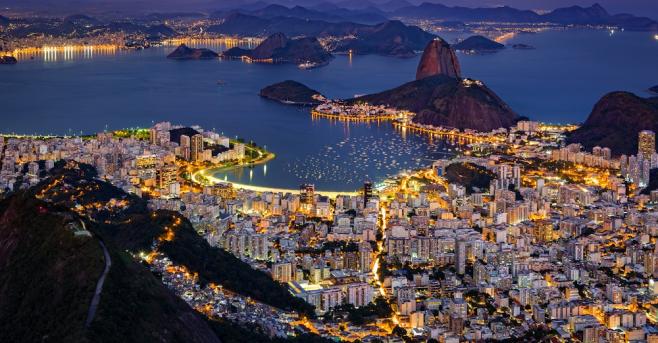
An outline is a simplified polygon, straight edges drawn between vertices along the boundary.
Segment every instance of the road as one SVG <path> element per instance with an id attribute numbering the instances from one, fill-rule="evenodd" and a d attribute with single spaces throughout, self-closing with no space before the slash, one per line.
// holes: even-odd
<path id="1" fill-rule="evenodd" d="M 85 322 L 85 328 L 88 328 L 92 322 L 94 318 L 100 301 L 100 297 L 106 277 L 109 272 L 111 265 L 111 258 L 109 253 L 105 245 L 102 240 L 98 238 L 99 243 L 103 251 L 104 256 L 105 264 L 104 270 L 97 283 L 94 295 L 91 302 L 88 312 L 87 318 Z M 80 220 L 84 229 L 86 230 L 86 226 L 82 220 Z"/>

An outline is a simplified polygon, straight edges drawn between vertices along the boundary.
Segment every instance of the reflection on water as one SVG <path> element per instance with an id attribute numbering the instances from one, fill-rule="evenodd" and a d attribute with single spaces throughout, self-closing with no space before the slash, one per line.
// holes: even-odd
<path id="1" fill-rule="evenodd" d="M 117 49 L 63 47 L 25 51 L 27 60 L 1 69 L 0 94 L 2 128 L 4 132 L 63 134 L 82 131 L 89 133 L 135 126 L 144 127 L 162 120 L 217 129 L 227 135 L 244 137 L 276 153 L 277 157 L 263 165 L 231 174 L 226 177 L 254 184 L 295 189 L 302 181 L 315 182 L 318 189 L 355 190 L 367 176 L 375 181 L 397 171 L 414 167 L 455 148 L 452 143 L 417 135 L 413 130 L 395 130 L 390 123 L 345 123 L 313 119 L 307 110 L 283 105 L 257 97 L 261 87 L 288 79 L 299 81 L 332 98 L 344 98 L 381 91 L 413 80 L 419 58 L 401 59 L 371 55 L 337 56 L 327 67 L 301 71 L 296 65 L 263 65 L 224 60 L 210 61 L 175 61 L 164 58 L 177 44 L 185 43 L 193 47 L 207 47 L 220 52 L 236 45 L 252 47 L 258 42 L 229 40 L 171 41 L 164 47 L 154 47 L 140 51 Z M 476 55 L 459 54 L 464 75 L 483 81 L 521 115 L 548 122 L 578 122 L 584 120 L 597 100 L 605 93 L 616 90 L 629 90 L 641 95 L 658 80 L 655 58 L 658 48 L 652 33 L 619 32 L 610 37 L 608 31 L 584 30 L 567 30 L 515 35 L 506 44 L 529 44 L 536 50 L 505 49 L 496 54 Z"/>
<path id="2" fill-rule="evenodd" d="M 314 183 L 320 187 L 341 190 L 354 190 L 367 180 L 380 181 L 389 176 L 396 175 L 402 171 L 413 170 L 430 165 L 432 161 L 442 158 L 449 158 L 458 152 L 463 141 L 444 139 L 428 136 L 408 136 L 401 130 L 393 130 L 391 123 L 381 123 L 373 133 L 368 134 L 350 135 L 350 128 L 357 129 L 368 128 L 366 123 L 340 123 L 344 126 L 341 139 L 325 145 L 310 153 L 293 156 L 282 163 L 275 163 L 276 167 L 281 168 L 268 178 L 268 164 L 214 172 L 214 177 L 221 179 L 249 185 L 268 185 L 277 184 L 292 188 L 303 183 Z M 281 181 L 281 175 L 286 175 L 285 179 Z"/>
<path id="3" fill-rule="evenodd" d="M 14 49 L 10 54 L 21 60 L 37 60 L 48 62 L 66 61 L 92 59 L 96 56 L 107 56 L 130 53 L 134 51 L 120 45 L 112 44 L 102 44 L 96 45 L 80 44 L 78 45 L 45 45 L 41 47 L 34 47 Z M 219 53 L 234 47 L 239 47 L 251 49 L 255 48 L 263 40 L 258 38 L 248 38 L 244 39 L 228 38 L 186 38 L 182 39 L 172 39 L 166 40 L 161 43 L 162 47 L 172 47 L 184 44 L 194 47 L 201 47 L 211 49 Z"/>

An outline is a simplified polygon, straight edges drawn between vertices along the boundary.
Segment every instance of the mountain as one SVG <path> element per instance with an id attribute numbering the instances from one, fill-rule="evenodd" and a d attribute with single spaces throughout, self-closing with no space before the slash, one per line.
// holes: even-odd
<path id="1" fill-rule="evenodd" d="M 493 22 L 537 23 L 547 22 L 565 25 L 612 25 L 635 31 L 658 31 L 658 23 L 654 20 L 644 17 L 639 17 L 629 14 L 610 15 L 600 4 L 595 4 L 589 7 L 574 6 L 559 8 L 542 15 L 529 10 L 521 10 L 506 6 L 495 7 L 472 8 L 459 6 L 451 7 L 441 4 L 423 3 L 417 6 L 410 6 L 398 9 L 393 12 L 396 17 L 420 19 L 426 19 L 450 21 L 480 22 L 484 21 Z"/>
<path id="2" fill-rule="evenodd" d="M 290 36 L 313 36 L 317 37 L 328 36 L 343 36 L 353 33 L 358 29 L 367 25 L 347 22 L 335 23 L 318 20 L 309 20 L 291 17 L 261 18 L 256 16 L 239 13 L 232 13 L 223 19 L 222 23 L 216 25 L 212 25 L 207 28 L 207 32 L 230 35 L 251 36 L 260 36 L 269 35 L 280 32 Z"/>
<path id="3" fill-rule="evenodd" d="M 288 80 L 271 85 L 264 88 L 260 91 L 260 96 L 272 100 L 287 104 L 302 105 L 317 105 L 321 103 L 314 97 L 322 95 L 317 91 L 312 89 L 298 82 L 290 80 Z"/>
<path id="4" fill-rule="evenodd" d="M 410 82 L 393 89 L 379 93 L 351 99 L 350 102 L 365 102 L 376 105 L 383 105 L 415 112 L 414 122 L 428 125 L 450 127 L 460 129 L 471 129 L 479 131 L 489 131 L 514 125 L 518 115 L 492 91 L 480 82 L 466 79 L 462 80 L 441 75 L 434 75 Z"/>
<path id="5" fill-rule="evenodd" d="M 430 41 L 437 37 L 415 26 L 408 26 L 399 21 L 393 20 L 377 25 L 359 29 L 356 33 L 356 38 L 343 41 L 332 50 L 338 52 L 346 52 L 350 51 L 355 54 L 376 54 L 400 57 L 410 57 L 415 55 L 415 51 L 420 50 Z"/>
<path id="6" fill-rule="evenodd" d="M 405 0 L 391 0 L 389 1 L 378 5 L 378 8 L 388 12 L 392 12 L 402 8 L 413 6 L 411 3 Z"/>
<path id="7" fill-rule="evenodd" d="M 233 47 L 223 52 L 221 56 L 226 58 L 230 58 L 237 59 L 244 57 L 249 57 L 251 54 L 252 50 L 238 47 Z"/>
<path id="8" fill-rule="evenodd" d="M 314 63 L 318 65 L 323 65 L 328 63 L 333 57 L 330 53 L 326 51 L 315 37 L 305 37 L 293 39 L 288 39 L 284 33 L 276 33 L 271 35 L 263 41 L 254 49 L 250 50 L 239 48 L 233 48 L 226 51 L 223 56 L 231 58 L 248 57 L 257 61 L 270 61 L 276 63 Z"/>
<path id="9" fill-rule="evenodd" d="M 220 57 L 216 52 L 208 49 L 202 49 L 190 48 L 185 45 L 184 43 L 179 46 L 166 57 L 170 59 L 183 60 L 190 60 L 213 59 Z"/>
<path id="10" fill-rule="evenodd" d="M 321 4 L 317 7 L 312 8 L 296 5 L 292 7 L 287 7 L 281 4 L 269 4 L 264 6 L 250 9 L 242 7 L 230 10 L 224 10 L 213 12 L 210 18 L 222 19 L 237 13 L 244 15 L 257 17 L 262 19 L 287 18 L 293 18 L 305 20 L 313 20 L 331 22 L 337 23 L 342 22 L 349 22 L 366 24 L 379 23 L 387 20 L 387 14 L 375 8 L 354 10 L 338 7 L 332 4 Z"/>
<path id="11" fill-rule="evenodd" d="M 536 22 L 540 20 L 540 15 L 532 11 L 526 10 L 521 10 L 505 6 L 501 7 L 473 8 L 463 7 L 459 6 L 451 7 L 441 4 L 428 3 L 426 2 L 416 6 L 405 7 L 395 11 L 396 15 L 402 17 L 409 17 L 421 19 L 438 19 L 450 21 L 479 21 L 502 22 Z"/>
<path id="12" fill-rule="evenodd" d="M 116 342 L 220 342 L 217 337 L 199 314 L 168 290 L 148 270 L 134 262 L 130 256 L 109 242 L 102 246 L 94 224 L 86 221 L 86 230 L 77 214 L 64 207 L 38 200 L 29 192 L 22 192 L 0 202 L 0 299 L 0 341 L 7 342 Z M 92 316 L 89 311 L 98 281 L 106 268 L 106 257 L 111 263 L 102 287 L 98 304 Z M 93 319 L 86 328 L 87 318 Z M 107 248 L 107 258 L 102 250 Z"/>
<path id="13" fill-rule="evenodd" d="M 567 141 L 571 143 L 581 143 L 588 151 L 596 146 L 609 147 L 615 155 L 628 154 L 636 154 L 638 145 L 638 135 L 641 130 L 651 130 L 658 133 L 658 97 L 650 98 L 642 98 L 632 93 L 626 92 L 612 92 L 602 97 L 595 105 L 592 111 L 582 126 L 569 134 Z"/>
<path id="14" fill-rule="evenodd" d="M 256 47 L 251 53 L 251 58 L 256 59 L 264 59 L 273 58 L 276 51 L 285 48 L 288 43 L 288 38 L 282 33 L 276 33 L 269 36 Z"/>
<path id="15" fill-rule="evenodd" d="M 416 81 L 429 76 L 439 75 L 443 75 L 454 78 L 461 78 L 461 68 L 457 57 L 454 51 L 447 42 L 440 38 L 435 38 L 425 48 L 418 66 L 417 68 Z"/>
<path id="16" fill-rule="evenodd" d="M 565 24 L 606 24 L 611 15 L 599 4 L 595 4 L 590 7 L 573 6 L 569 7 L 556 9 L 541 17 L 550 22 Z"/>
<path id="17" fill-rule="evenodd" d="M 263 18 L 239 13 L 233 13 L 225 18 L 221 24 L 213 25 L 208 28 L 209 32 L 231 35 L 256 36 L 269 35 L 281 33 L 289 37 L 299 36 L 316 37 L 327 37 L 331 36 L 340 37 L 351 36 L 355 38 L 342 40 L 328 47 L 330 51 L 344 53 L 351 51 L 357 54 L 377 54 L 404 57 L 412 56 L 416 50 L 420 50 L 435 36 L 415 26 L 408 26 L 399 21 L 388 21 L 375 25 L 368 25 L 351 22 L 340 22 L 336 23 L 318 20 L 308 20 L 290 17 Z"/>
<path id="18" fill-rule="evenodd" d="M 157 211 L 150 211 L 146 200 L 128 193 L 104 181 L 96 179 L 97 175 L 94 169 L 87 165 L 70 162 L 66 166 L 53 169 L 50 177 L 33 188 L 30 192 L 50 201 L 52 205 L 67 209 L 85 209 L 84 215 L 96 224 L 94 230 L 105 239 L 106 244 L 116 246 L 118 250 L 135 254 L 150 250 L 154 241 L 165 233 L 176 222 L 177 228 L 174 236 L 171 240 L 162 242 L 159 251 L 166 255 L 174 264 L 186 266 L 191 273 L 197 273 L 201 286 L 211 282 L 222 286 L 228 290 L 281 309 L 313 315 L 313 307 L 301 299 L 290 294 L 287 287 L 274 281 L 266 273 L 256 270 L 230 253 L 222 249 L 210 246 L 206 240 L 196 232 L 191 223 L 177 212 L 161 210 Z M 96 205 L 118 202 L 122 204 L 119 208 Z"/>
<path id="19" fill-rule="evenodd" d="M 494 52 L 505 48 L 504 45 L 489 39 L 483 36 L 479 35 L 475 35 L 468 38 L 452 46 L 455 50 L 464 51 L 487 52 Z"/>

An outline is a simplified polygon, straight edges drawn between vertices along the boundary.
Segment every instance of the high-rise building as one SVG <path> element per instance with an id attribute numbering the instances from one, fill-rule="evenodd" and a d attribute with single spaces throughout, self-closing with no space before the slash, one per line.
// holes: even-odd
<path id="1" fill-rule="evenodd" d="M 639 133 L 638 142 L 638 154 L 642 154 L 645 159 L 650 159 L 656 151 L 656 143 L 655 132 L 648 130 L 644 130 Z"/>
<path id="2" fill-rule="evenodd" d="M 156 145 L 159 143 L 158 138 L 158 131 L 154 128 L 150 128 L 149 135 L 149 140 L 151 145 Z"/>
<path id="3" fill-rule="evenodd" d="M 282 262 L 278 263 L 274 263 L 272 266 L 272 278 L 276 281 L 283 283 L 287 283 L 293 281 L 293 265 L 289 262 Z"/>
<path id="4" fill-rule="evenodd" d="M 372 196 L 372 186 L 373 188 L 372 182 L 368 181 L 367 180 L 364 184 L 363 188 L 363 192 L 364 208 L 367 207 L 367 204 L 369 200 Z"/>
<path id="5" fill-rule="evenodd" d="M 190 160 L 191 140 L 189 136 L 185 135 L 181 135 L 180 138 L 180 142 L 181 154 L 182 158 L 186 160 Z"/>
<path id="6" fill-rule="evenodd" d="M 190 155 L 190 159 L 193 163 L 197 161 L 201 158 L 203 150 L 203 136 L 199 134 L 196 134 L 191 137 Z"/>
<path id="7" fill-rule="evenodd" d="M 157 175 L 158 186 L 161 188 L 165 188 L 174 183 L 177 182 L 178 168 L 174 165 L 166 165 L 158 170 Z"/>
<path id="8" fill-rule="evenodd" d="M 300 187 L 300 202 L 304 204 L 312 204 L 314 200 L 315 196 L 314 197 L 315 188 L 314 184 L 302 184 Z"/>
<path id="9" fill-rule="evenodd" d="M 455 243 L 455 267 L 459 275 L 465 274 L 466 260 L 466 241 L 459 239 Z"/>

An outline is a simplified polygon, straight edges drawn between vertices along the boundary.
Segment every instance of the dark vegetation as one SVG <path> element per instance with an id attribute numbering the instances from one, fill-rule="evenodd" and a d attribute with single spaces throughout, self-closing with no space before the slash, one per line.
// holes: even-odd
<path id="1" fill-rule="evenodd" d="M 350 304 L 346 304 L 336 307 L 324 316 L 325 320 L 333 321 L 337 319 L 337 317 L 346 314 L 347 320 L 354 325 L 361 325 L 374 322 L 378 318 L 389 318 L 393 311 L 391 306 L 385 298 L 379 296 L 374 299 L 374 301 L 366 306 L 364 306 L 357 308 Z"/>
<path id="2" fill-rule="evenodd" d="M 351 103 L 366 102 L 376 105 L 384 105 L 417 113 L 413 120 L 418 123 L 462 129 L 472 129 L 480 131 L 489 131 L 500 128 L 513 126 L 518 116 L 508 105 L 486 86 L 474 83 L 467 87 L 461 80 L 441 75 L 435 75 L 407 83 L 393 89 L 382 92 L 348 100 Z"/>
<path id="3" fill-rule="evenodd" d="M 650 191 L 658 190 L 658 168 L 656 168 L 650 170 L 650 179 L 649 184 L 646 188 L 642 190 L 642 194 L 649 194 L 652 192 Z"/>
<path id="4" fill-rule="evenodd" d="M 445 176 L 450 183 L 455 183 L 464 186 L 469 194 L 475 192 L 476 188 L 481 190 L 487 188 L 494 177 L 493 173 L 483 167 L 470 163 L 453 163 L 446 168 L 446 174 Z"/>
<path id="5" fill-rule="evenodd" d="M 271 85 L 261 89 L 260 96 L 268 99 L 285 103 L 291 103 L 297 105 L 316 105 L 321 102 L 312 97 L 320 95 L 319 92 L 304 85 L 298 82 L 290 80 L 287 80 L 282 82 Z"/>
<path id="6" fill-rule="evenodd" d="M 162 245 L 162 249 L 174 263 L 187 266 L 191 272 L 198 272 L 201 283 L 212 282 L 222 285 L 232 291 L 285 310 L 292 310 L 312 315 L 313 310 L 312 306 L 290 294 L 285 286 L 275 282 L 267 274 L 253 269 L 248 265 L 222 249 L 210 246 L 205 239 L 197 234 L 189 221 L 176 212 L 164 211 L 151 212 L 147 208 L 146 200 L 128 194 L 106 182 L 94 179 L 95 171 L 89 166 L 79 164 L 79 169 L 71 168 L 53 168 L 53 178 L 46 180 L 32 190 L 36 194 L 47 189 L 42 195 L 60 206 L 70 208 L 79 205 L 86 207 L 88 215 L 96 222 L 100 233 L 119 249 L 133 252 L 148 251 L 155 238 L 163 234 L 165 225 L 170 226 L 177 218 L 181 218 L 181 224 L 176 230 L 174 239 Z M 123 200 L 126 204 L 121 207 L 110 207 L 98 205 L 110 203 L 111 199 Z M 57 187 L 47 187 L 55 179 L 62 180 Z"/>
<path id="7" fill-rule="evenodd" d="M 84 236 L 74 237 L 72 226 L 80 224 L 80 219 L 65 207 L 40 201 L 27 192 L 20 192 L 0 202 L 0 269 L 0 342 L 33 342 L 40 341 L 63 342 L 107 342 L 111 341 L 168 342 L 218 342 L 217 338 L 197 313 L 163 286 L 152 274 L 137 264 L 124 252 L 108 245 L 113 264 L 106 280 L 96 316 L 88 329 L 83 328 L 97 281 L 104 268 L 104 257 L 97 238 Z M 87 228 L 95 232 L 94 223 L 88 223 Z"/>
<path id="8" fill-rule="evenodd" d="M 628 154 L 637 154 L 638 141 L 637 137 L 640 131 L 648 129 L 658 133 L 658 97 L 650 98 L 642 98 L 628 92 L 613 92 L 604 96 L 597 102 L 592 111 L 582 126 L 568 135 L 567 143 L 581 143 L 588 152 L 595 146 L 609 147 L 614 155 Z"/>
<path id="9" fill-rule="evenodd" d="M 504 45 L 489 39 L 485 37 L 480 35 L 475 35 L 477 36 L 472 36 L 452 46 L 457 50 L 469 51 L 486 52 L 493 52 L 504 49 L 505 47 Z"/>
<path id="10" fill-rule="evenodd" d="M 182 44 L 179 46 L 166 57 L 170 59 L 181 60 L 191 60 L 214 59 L 220 57 L 217 53 L 211 50 L 202 48 L 192 48 L 188 47 L 184 44 Z"/>

